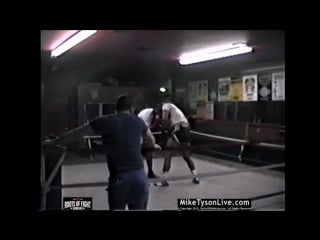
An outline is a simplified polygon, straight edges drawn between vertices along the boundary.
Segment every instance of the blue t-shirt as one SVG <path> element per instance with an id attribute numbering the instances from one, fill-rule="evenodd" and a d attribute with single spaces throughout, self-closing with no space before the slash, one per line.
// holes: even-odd
<path id="1" fill-rule="evenodd" d="M 106 151 L 107 161 L 110 173 L 110 178 L 113 173 L 117 173 L 132 170 L 142 169 L 144 167 L 143 162 L 143 158 L 141 154 L 141 139 L 146 133 L 147 127 L 143 121 L 138 117 L 134 115 L 122 113 L 116 114 L 101 117 L 96 119 L 91 122 L 91 126 L 95 133 L 102 136 L 103 145 Z"/>

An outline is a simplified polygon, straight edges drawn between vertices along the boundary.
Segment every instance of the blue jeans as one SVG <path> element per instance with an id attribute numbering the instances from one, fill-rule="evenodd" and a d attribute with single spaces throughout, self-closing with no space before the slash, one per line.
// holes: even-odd
<path id="1" fill-rule="evenodd" d="M 149 194 L 149 188 L 148 179 L 143 168 L 139 170 L 133 170 L 116 174 L 109 182 L 108 193 L 108 198 L 109 206 L 110 210 L 124 210 L 127 205 L 129 210 L 145 210 L 147 207 L 148 198 Z"/>

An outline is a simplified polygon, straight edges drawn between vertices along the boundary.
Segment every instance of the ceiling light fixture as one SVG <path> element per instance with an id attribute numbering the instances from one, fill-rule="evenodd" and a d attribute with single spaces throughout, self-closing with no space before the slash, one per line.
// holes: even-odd
<path id="1" fill-rule="evenodd" d="M 97 30 L 81 30 L 65 41 L 60 45 L 51 51 L 51 57 L 57 57 L 61 55 L 73 47 L 91 36 L 97 32 Z"/>
<path id="2" fill-rule="evenodd" d="M 214 47 L 203 49 L 196 51 L 190 53 L 182 54 L 179 59 L 179 63 L 182 65 L 186 65 L 212 60 L 223 58 L 236 55 L 248 53 L 253 51 L 253 48 L 248 46 L 247 45 L 242 43 L 234 44 L 215 47 Z"/>
<path id="3" fill-rule="evenodd" d="M 159 89 L 161 93 L 163 93 L 167 92 L 167 89 L 164 87 L 162 87 Z"/>

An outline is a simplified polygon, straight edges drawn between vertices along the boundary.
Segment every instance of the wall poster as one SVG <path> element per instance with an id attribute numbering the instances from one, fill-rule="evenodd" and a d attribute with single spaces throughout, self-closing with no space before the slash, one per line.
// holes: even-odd
<path id="1" fill-rule="evenodd" d="M 231 78 L 229 77 L 227 78 L 219 78 L 218 81 L 218 101 L 229 101 L 230 99 L 230 92 Z"/>
<path id="2" fill-rule="evenodd" d="M 233 78 L 231 79 L 230 92 L 230 101 L 242 101 L 243 97 L 243 88 L 241 78 Z"/>
<path id="3" fill-rule="evenodd" d="M 258 97 L 259 101 L 267 101 L 271 100 L 271 91 L 272 75 L 270 74 L 266 74 L 268 75 L 259 75 L 258 78 Z"/>
<path id="4" fill-rule="evenodd" d="M 273 73 L 272 76 L 272 100 L 276 100 L 274 101 L 281 100 L 285 100 L 285 72 L 279 72 L 277 73 Z"/>
<path id="5" fill-rule="evenodd" d="M 257 101 L 258 99 L 258 90 L 257 75 L 246 75 L 248 76 L 243 76 L 243 101 Z"/>
<path id="6" fill-rule="evenodd" d="M 189 98 L 190 108 L 192 109 L 196 109 L 198 100 L 199 101 L 203 101 L 207 102 L 208 100 L 208 81 L 206 80 L 202 80 L 204 81 L 197 81 L 189 82 Z"/>

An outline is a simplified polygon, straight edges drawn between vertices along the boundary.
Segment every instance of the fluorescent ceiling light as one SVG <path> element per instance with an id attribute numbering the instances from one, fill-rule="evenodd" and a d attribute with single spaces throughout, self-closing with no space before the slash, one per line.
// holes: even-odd
<path id="1" fill-rule="evenodd" d="M 97 32 L 97 30 L 83 30 L 81 31 L 80 31 L 64 42 L 56 48 L 55 49 L 51 51 L 51 57 L 57 57 L 59 56 L 73 47 L 83 41 Z"/>
<path id="2" fill-rule="evenodd" d="M 59 38 L 54 41 L 51 45 L 49 50 L 51 51 L 56 48 L 72 36 L 76 33 L 80 31 L 78 30 L 66 30 L 65 29 L 64 34 L 59 35 Z"/>
<path id="3" fill-rule="evenodd" d="M 179 58 L 179 62 L 181 65 L 185 65 L 202 62 L 212 60 L 218 59 L 231 56 L 252 52 L 254 48 L 250 47 L 249 47 L 245 44 L 236 44 L 232 45 L 228 45 L 209 48 L 208 48 L 193 52 L 184 54 Z"/>

